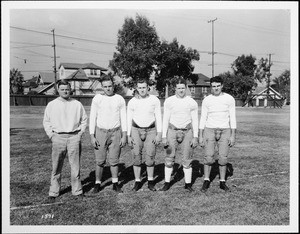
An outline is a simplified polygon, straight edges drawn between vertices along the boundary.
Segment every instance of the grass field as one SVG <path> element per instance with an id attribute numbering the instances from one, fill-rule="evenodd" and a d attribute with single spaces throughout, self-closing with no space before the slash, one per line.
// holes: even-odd
<path id="1" fill-rule="evenodd" d="M 42 127 L 42 122 L 44 107 L 10 107 L 10 225 L 151 225 L 183 225 L 241 225 L 260 226 L 269 225 L 288 226 L 290 221 L 290 109 L 287 105 L 284 109 L 262 108 L 237 108 L 237 118 L 238 126 L 236 147 L 231 148 L 229 162 L 233 169 L 233 175 L 228 178 L 227 183 L 232 192 L 226 193 L 218 187 L 218 176 L 213 180 L 211 186 L 206 194 L 199 192 L 203 182 L 203 149 L 196 147 L 193 164 L 193 187 L 196 192 L 188 193 L 184 188 L 184 182 L 182 169 L 178 158 L 173 177 L 175 181 L 169 191 L 163 192 L 152 192 L 148 190 L 145 172 L 143 178 L 144 186 L 137 192 L 131 192 L 134 180 L 131 155 L 128 145 L 124 148 L 121 155 L 120 172 L 120 181 L 124 193 L 119 195 L 113 192 L 110 177 L 109 167 L 105 167 L 104 178 L 106 187 L 95 196 L 92 192 L 94 177 L 94 154 L 89 139 L 88 127 L 83 139 L 83 149 L 81 165 L 81 177 L 86 197 L 82 200 L 72 197 L 70 190 L 70 168 L 67 160 L 65 160 L 62 179 L 62 194 L 54 204 L 48 205 L 43 204 L 48 195 L 51 169 L 51 144 Z M 159 145 L 156 157 L 155 179 L 157 188 L 162 187 L 164 180 L 163 170 L 164 166 L 163 148 Z M 85 107 L 88 114 L 90 107 Z M 123 231 L 130 232 L 124 227 Z"/>

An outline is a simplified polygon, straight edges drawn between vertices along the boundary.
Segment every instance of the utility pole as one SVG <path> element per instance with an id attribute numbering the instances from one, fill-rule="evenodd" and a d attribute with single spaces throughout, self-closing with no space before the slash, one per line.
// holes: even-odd
<path id="1" fill-rule="evenodd" d="M 270 73 L 271 65 L 271 58 L 272 54 L 269 54 L 269 62 L 268 60 L 269 64 L 268 67 L 267 82 L 267 93 L 269 96 L 270 81 L 271 71 Z"/>
<path id="2" fill-rule="evenodd" d="M 265 100 L 264 107 L 266 108 L 268 106 L 267 101 L 268 103 L 268 99 L 272 99 L 272 97 L 270 95 L 270 81 L 271 71 L 270 73 L 271 67 L 271 58 L 272 54 L 268 54 L 269 59 L 268 60 L 268 67 L 267 82 L 267 96 L 266 94 L 267 98 Z M 275 106 L 275 99 L 273 100 L 274 104 L 274 108 Z"/>
<path id="3" fill-rule="evenodd" d="M 53 46 L 52 46 L 54 49 L 54 68 L 53 66 L 54 70 L 54 75 L 55 81 L 55 85 L 54 85 L 56 93 L 57 93 L 57 85 L 56 87 L 57 81 L 57 77 L 56 62 L 56 52 L 55 45 L 56 47 L 55 42 L 55 38 L 54 29 L 50 31 L 54 32 L 53 33 Z"/>
<path id="4" fill-rule="evenodd" d="M 209 20 L 208 23 L 212 23 L 212 77 L 214 77 L 214 53 L 215 55 L 214 48 L 214 21 L 218 20 L 217 19 L 216 17 L 214 20 Z"/>

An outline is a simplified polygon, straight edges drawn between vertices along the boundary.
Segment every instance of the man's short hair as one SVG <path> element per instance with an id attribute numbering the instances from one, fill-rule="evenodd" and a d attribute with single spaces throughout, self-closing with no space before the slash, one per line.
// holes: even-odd
<path id="1" fill-rule="evenodd" d="M 178 84 L 185 84 L 183 85 L 187 86 L 187 82 L 185 78 L 184 80 L 184 78 L 180 76 L 181 77 L 177 77 L 177 79 L 175 81 L 175 86 Z"/>
<path id="2" fill-rule="evenodd" d="M 69 80 L 63 79 L 59 80 L 58 79 L 56 86 L 57 84 L 57 88 L 58 88 L 62 85 L 68 85 L 71 89 L 71 86 L 69 82 L 67 81 Z"/>
<path id="3" fill-rule="evenodd" d="M 136 85 L 139 83 L 146 83 L 148 87 L 149 85 L 149 84 L 148 80 L 144 78 L 141 78 L 136 81 Z"/>
<path id="4" fill-rule="evenodd" d="M 223 80 L 222 77 L 218 76 L 214 76 L 216 77 L 212 77 L 210 80 L 210 84 L 214 83 L 212 82 L 221 83 L 221 86 L 223 84 Z"/>
<path id="5" fill-rule="evenodd" d="M 104 81 L 111 81 L 113 85 L 114 83 L 113 77 L 110 76 L 105 74 L 106 75 L 102 75 L 100 78 L 101 85 Z"/>

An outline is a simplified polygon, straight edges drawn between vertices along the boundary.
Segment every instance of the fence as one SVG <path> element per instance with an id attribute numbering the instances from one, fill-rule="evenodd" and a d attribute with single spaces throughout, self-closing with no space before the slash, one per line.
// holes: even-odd
<path id="1" fill-rule="evenodd" d="M 51 101 L 58 97 L 57 95 L 10 95 L 10 106 L 45 106 Z M 90 106 L 92 101 L 93 96 L 87 95 L 74 95 L 71 97 L 79 101 L 84 105 L 82 106 Z M 236 101 L 236 106 L 242 106 L 244 102 L 240 99 L 235 99 Z M 200 107 L 201 106 L 202 100 L 202 98 L 194 98 Z M 133 97 L 129 96 L 124 97 L 126 104 L 127 104 L 130 99 Z M 160 102 L 161 100 L 161 105 L 163 105 L 165 99 L 161 97 Z"/>

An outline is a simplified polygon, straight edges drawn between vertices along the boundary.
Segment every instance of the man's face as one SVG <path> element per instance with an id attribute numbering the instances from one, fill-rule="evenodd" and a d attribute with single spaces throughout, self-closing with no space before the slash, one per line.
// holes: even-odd
<path id="1" fill-rule="evenodd" d="M 59 96 L 65 99 L 68 99 L 70 96 L 70 91 L 71 93 L 70 86 L 68 85 L 60 85 L 58 88 L 58 90 Z"/>
<path id="2" fill-rule="evenodd" d="M 108 96 L 112 96 L 114 91 L 113 85 L 112 81 L 108 80 L 110 81 L 103 81 L 102 83 L 102 87 L 104 91 L 104 93 Z"/>
<path id="3" fill-rule="evenodd" d="M 137 83 L 137 90 L 140 96 L 141 97 L 143 98 L 147 96 L 148 92 L 148 87 L 147 83 L 143 82 L 145 83 Z"/>
<path id="4" fill-rule="evenodd" d="M 176 84 L 176 88 L 175 89 L 176 95 L 180 97 L 181 98 L 185 97 L 186 93 L 186 88 L 185 84 Z"/>
<path id="5" fill-rule="evenodd" d="M 218 96 L 219 96 L 222 91 L 223 85 L 220 83 L 216 82 L 212 82 L 211 85 L 211 91 L 213 95 Z"/>

